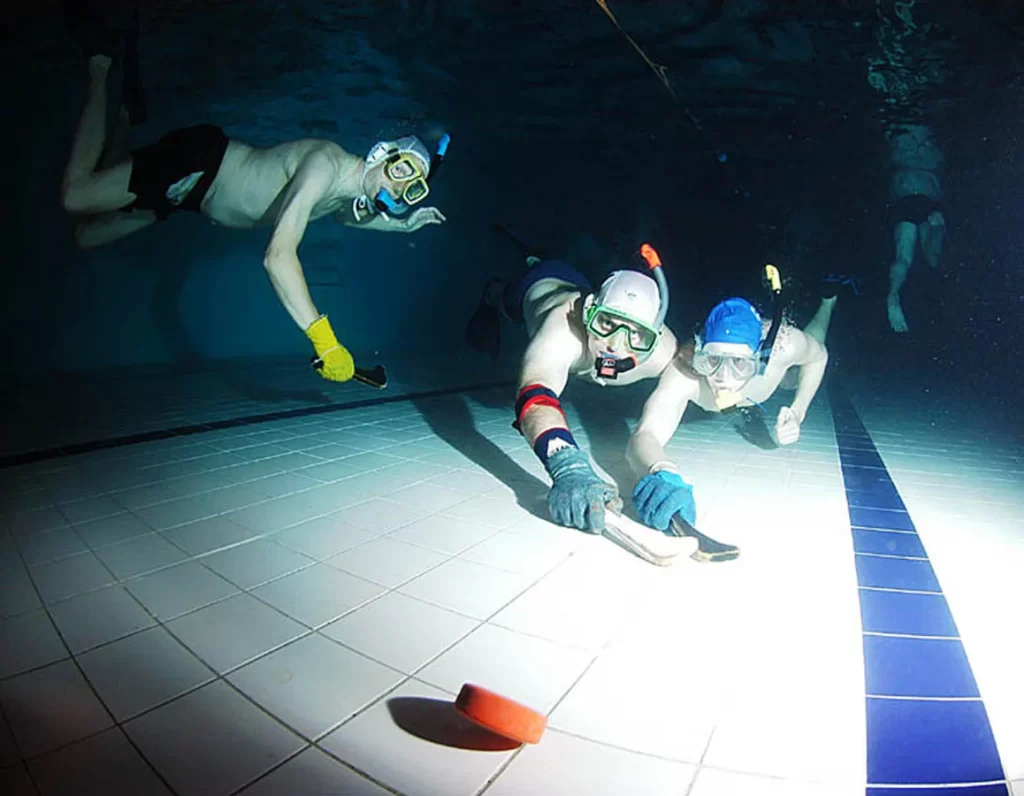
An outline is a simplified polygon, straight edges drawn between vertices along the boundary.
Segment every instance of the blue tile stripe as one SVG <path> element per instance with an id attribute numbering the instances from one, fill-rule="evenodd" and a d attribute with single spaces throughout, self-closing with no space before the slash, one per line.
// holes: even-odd
<path id="1" fill-rule="evenodd" d="M 923 544 L 878 451 L 850 401 L 830 379 L 829 392 L 840 461 L 846 489 L 861 608 L 866 691 L 868 796 L 1008 796 L 1008 787 L 986 711 L 955 622 Z"/>

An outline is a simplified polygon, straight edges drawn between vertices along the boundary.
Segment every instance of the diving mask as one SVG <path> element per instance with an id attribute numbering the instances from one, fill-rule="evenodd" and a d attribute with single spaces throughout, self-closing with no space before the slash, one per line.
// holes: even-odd
<path id="1" fill-rule="evenodd" d="M 693 369 L 702 376 L 712 377 L 724 369 L 726 374 L 736 381 L 748 381 L 757 375 L 760 363 L 759 358 L 756 354 L 745 355 L 717 353 L 709 352 L 703 348 L 694 353 L 693 364 Z"/>
<path id="2" fill-rule="evenodd" d="M 408 153 L 397 153 L 388 157 L 384 165 L 384 175 L 391 181 L 398 184 L 401 188 L 401 195 L 396 199 L 383 189 L 378 194 L 376 201 L 381 203 L 385 207 L 378 206 L 377 210 L 395 212 L 395 206 L 399 200 L 409 206 L 419 203 L 429 194 L 429 188 L 426 176 L 421 168 Z"/>
<path id="3" fill-rule="evenodd" d="M 596 337 L 603 339 L 609 339 L 622 332 L 627 346 L 631 351 L 638 353 L 646 353 L 651 351 L 657 343 L 658 331 L 649 325 L 620 311 L 594 304 L 588 310 L 586 322 L 587 330 Z"/>
<path id="4" fill-rule="evenodd" d="M 430 155 L 422 142 L 414 136 L 405 136 L 394 142 L 380 141 L 372 147 L 365 160 L 363 179 L 374 168 L 383 164 L 383 175 L 401 192 L 395 197 L 385 188 L 381 188 L 373 198 L 366 196 L 357 197 L 353 203 L 353 213 L 357 220 L 376 211 L 382 214 L 401 215 L 426 198 L 430 191 L 428 183 L 435 175 L 446 153 L 451 137 L 446 133 L 441 137 L 434 155 Z"/>

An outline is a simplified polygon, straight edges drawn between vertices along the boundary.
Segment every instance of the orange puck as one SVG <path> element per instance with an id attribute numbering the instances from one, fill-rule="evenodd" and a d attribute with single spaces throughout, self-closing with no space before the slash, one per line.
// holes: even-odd
<path id="1" fill-rule="evenodd" d="M 466 683 L 462 688 L 455 702 L 455 707 L 458 712 L 473 722 L 491 731 L 521 743 L 538 743 L 546 727 L 546 716 L 512 700 L 477 685 Z"/>

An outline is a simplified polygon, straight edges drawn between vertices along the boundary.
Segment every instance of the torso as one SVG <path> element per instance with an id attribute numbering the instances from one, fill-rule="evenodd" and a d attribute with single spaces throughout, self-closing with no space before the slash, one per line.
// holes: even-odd
<path id="1" fill-rule="evenodd" d="M 935 172 L 921 169 L 902 169 L 893 172 L 890 181 L 890 200 L 895 201 L 913 195 L 923 195 L 937 202 L 942 198 L 941 182 Z"/>
<path id="2" fill-rule="evenodd" d="M 203 201 L 201 209 L 204 215 L 215 223 L 234 228 L 249 228 L 274 223 L 286 188 L 307 156 L 316 149 L 328 155 L 338 175 L 357 158 L 332 142 L 318 139 L 302 139 L 263 149 L 252 147 L 235 139 L 230 142 L 215 180 Z M 353 186 L 352 196 L 340 195 L 325 196 L 314 208 L 310 217 L 312 221 L 335 212 L 347 206 L 358 191 L 358 186 Z"/>

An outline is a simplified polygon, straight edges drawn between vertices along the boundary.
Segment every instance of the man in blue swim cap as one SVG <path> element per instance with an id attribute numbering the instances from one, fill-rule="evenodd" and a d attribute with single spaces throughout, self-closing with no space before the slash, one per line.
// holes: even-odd
<path id="1" fill-rule="evenodd" d="M 828 360 L 825 339 L 836 297 L 823 298 L 814 319 L 802 330 L 782 322 L 768 350 L 765 341 L 771 326 L 748 300 L 736 297 L 719 302 L 708 314 L 700 334 L 695 337 L 688 352 L 689 362 L 684 364 L 691 375 L 679 381 L 671 399 L 682 406 L 691 401 L 707 411 L 723 411 L 738 407 L 749 407 L 763 403 L 779 388 L 796 391 L 790 404 L 780 408 L 775 425 L 777 444 L 786 445 L 796 442 L 808 408 L 820 385 Z"/>

